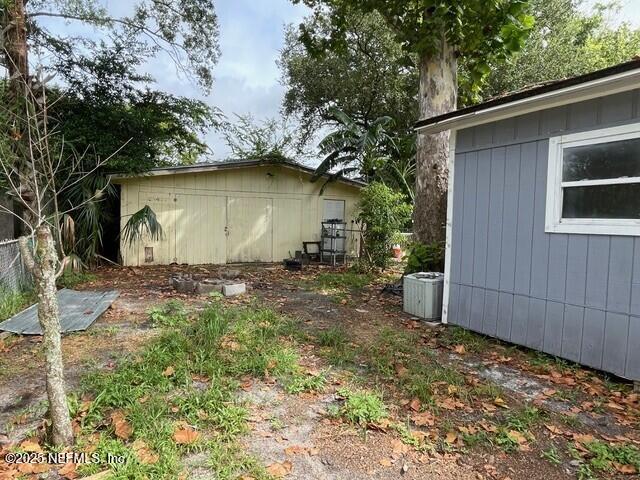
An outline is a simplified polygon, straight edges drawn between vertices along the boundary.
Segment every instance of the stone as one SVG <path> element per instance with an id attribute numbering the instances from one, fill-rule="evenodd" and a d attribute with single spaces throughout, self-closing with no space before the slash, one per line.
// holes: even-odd
<path id="1" fill-rule="evenodd" d="M 220 272 L 220 276 L 225 279 L 233 279 L 238 278 L 241 274 L 240 270 L 234 269 L 225 269 L 227 270 L 223 270 Z"/>
<path id="2" fill-rule="evenodd" d="M 224 285 L 222 291 L 225 296 L 234 296 L 244 294 L 246 291 L 246 283 L 239 283 L 237 284 L 230 284 Z"/>
<path id="3" fill-rule="evenodd" d="M 174 287 L 178 292 L 185 293 L 193 293 L 195 289 L 196 285 L 195 281 L 191 279 L 176 279 Z"/>
<path id="4" fill-rule="evenodd" d="M 196 293 L 200 295 L 207 294 L 214 292 L 222 292 L 223 285 L 219 283 L 209 282 L 204 281 L 198 283 L 196 287 Z"/>

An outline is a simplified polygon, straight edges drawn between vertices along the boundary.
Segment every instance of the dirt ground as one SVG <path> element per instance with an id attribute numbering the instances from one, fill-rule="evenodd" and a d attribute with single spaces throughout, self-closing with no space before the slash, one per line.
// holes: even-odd
<path id="1" fill-rule="evenodd" d="M 478 345 L 446 342 L 447 328 L 427 325 L 402 312 L 400 297 L 381 293 L 383 280 L 337 295 L 313 284 L 318 274 L 332 272 L 327 267 L 310 267 L 301 272 L 288 272 L 278 265 L 225 266 L 239 270 L 250 291 L 245 296 L 227 300 L 229 304 L 250 302 L 253 297 L 284 314 L 301 320 L 303 333 L 314 334 L 340 325 L 360 348 L 372 343 L 385 328 L 409 333 L 431 352 L 436 363 L 455 370 L 470 385 L 493 385 L 500 394 L 494 398 L 460 402 L 451 386 L 440 385 L 431 420 L 420 426 L 413 420 L 427 408 L 396 386 L 393 381 L 369 373 L 368 364 L 355 362 L 355 369 L 330 365 L 319 346 L 310 341 L 300 345 L 301 364 L 312 370 L 328 371 L 327 387 L 317 393 L 287 394 L 277 382 L 254 380 L 240 392 L 251 408 L 251 432 L 243 440 L 244 448 L 266 465 L 279 467 L 283 476 L 292 479 L 482 479 L 558 479 L 579 477 L 580 461 L 565 452 L 584 449 L 584 439 L 597 439 L 612 445 L 640 445 L 640 402 L 628 384 L 576 366 L 548 360 L 524 350 L 483 337 Z M 86 331 L 66 336 L 63 341 L 67 382 L 71 391 L 78 389 L 82 376 L 95 369 L 113 369 L 122 355 L 136 351 L 157 333 L 145 312 L 152 306 L 175 297 L 196 310 L 206 302 L 202 297 L 174 293 L 168 282 L 171 273 L 186 272 L 215 277 L 221 267 L 176 267 L 104 268 L 96 272 L 98 280 L 82 285 L 80 289 L 118 289 L 121 295 L 108 312 Z M 0 442 L 17 442 L 42 422 L 45 394 L 38 337 L 9 337 L 0 344 Z M 403 439 L 400 431 L 382 423 L 362 430 L 327 414 L 332 405 L 339 404 L 339 387 L 351 381 L 382 391 L 393 422 L 406 423 L 415 437 L 431 439 L 438 448 L 418 448 Z M 493 442 L 470 443 L 478 431 L 490 433 L 501 416 L 532 406 L 546 413 L 543 420 L 531 425 L 526 440 L 515 433 L 516 448 L 509 453 Z M 196 458 L 186 463 L 190 478 L 212 478 Z M 615 470 L 598 477 L 639 478 L 629 467 L 615 463 Z M 403 367 L 397 367 L 397 376 L 403 376 Z"/>

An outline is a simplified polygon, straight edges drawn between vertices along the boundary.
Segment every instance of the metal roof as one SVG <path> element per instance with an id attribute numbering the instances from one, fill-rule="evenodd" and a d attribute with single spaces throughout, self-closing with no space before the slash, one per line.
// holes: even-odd
<path id="1" fill-rule="evenodd" d="M 222 170 L 238 169 L 261 166 L 279 166 L 311 175 L 315 174 L 315 169 L 306 166 L 290 160 L 278 158 L 255 158 L 251 159 L 233 159 L 220 162 L 202 163 L 198 163 L 191 165 L 183 165 L 155 168 L 143 173 L 135 174 L 114 174 L 110 176 L 114 180 L 123 180 L 131 178 L 140 178 L 150 176 L 172 175 L 178 174 L 208 172 Z M 342 178 L 335 179 L 337 181 L 358 187 L 365 187 L 367 183 L 356 179 Z M 322 176 L 327 179 L 330 174 L 326 174 Z"/>
<path id="2" fill-rule="evenodd" d="M 640 87 L 640 56 L 630 61 L 597 71 L 565 79 L 549 82 L 491 99 L 485 102 L 456 110 L 440 115 L 418 121 L 415 125 L 416 130 L 423 133 L 436 133 L 444 130 L 465 128 L 538 110 L 612 94 L 633 89 Z"/>

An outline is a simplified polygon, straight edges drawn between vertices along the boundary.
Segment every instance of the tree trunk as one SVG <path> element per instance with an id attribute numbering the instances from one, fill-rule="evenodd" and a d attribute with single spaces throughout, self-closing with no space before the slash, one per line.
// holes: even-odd
<path id="1" fill-rule="evenodd" d="M 450 131 L 429 135 L 417 134 L 416 180 L 414 211 L 414 232 L 418 241 L 425 243 L 444 240 L 445 236 L 449 147 Z M 419 101 L 420 118 L 430 118 L 456 109 L 457 93 L 457 63 L 454 50 L 443 37 L 439 51 L 433 55 L 425 55 L 420 59 L 419 70 L 420 74 Z"/>
<path id="2" fill-rule="evenodd" d="M 34 193 L 29 190 L 29 174 L 27 159 L 29 150 L 26 120 L 26 100 L 29 93 L 29 72 L 25 0 L 8 0 L 3 11 L 2 24 L 0 28 L 4 34 L 0 39 L 3 46 L 4 64 L 7 69 L 9 79 L 6 100 L 12 114 L 10 125 L 8 125 L 11 148 L 16 158 L 16 171 L 19 177 L 20 195 L 22 201 L 28 203 L 33 201 Z M 27 208 L 18 208 L 15 213 L 20 215 L 25 221 L 16 223 L 18 229 L 16 233 L 20 236 L 26 234 L 25 223 L 35 225 L 31 210 Z"/>
<path id="3" fill-rule="evenodd" d="M 64 372 L 62 355 L 59 311 L 56 294 L 56 269 L 59 263 L 50 227 L 44 224 L 36 228 L 35 242 L 35 258 L 31 253 L 25 237 L 21 237 L 20 245 L 23 258 L 35 277 L 38 300 L 38 317 L 43 333 L 43 339 L 42 346 L 45 354 L 46 384 L 51 424 L 51 442 L 57 446 L 68 446 L 73 444 L 73 434 L 65 390 Z"/>
<path id="4" fill-rule="evenodd" d="M 11 87 L 18 87 L 18 91 L 27 79 L 29 74 L 28 63 L 27 32 L 25 16 L 24 0 L 8 0 L 4 9 L 3 28 L 5 32 L 4 45 L 5 65 L 8 71 Z"/>

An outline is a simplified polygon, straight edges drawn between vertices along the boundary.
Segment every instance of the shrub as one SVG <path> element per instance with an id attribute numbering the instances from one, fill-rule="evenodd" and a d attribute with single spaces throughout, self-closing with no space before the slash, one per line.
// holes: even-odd
<path id="1" fill-rule="evenodd" d="M 444 272 L 445 247 L 443 242 L 434 242 L 429 244 L 417 243 L 412 244 L 409 249 L 409 253 L 407 256 L 407 265 L 405 270 L 405 274 L 420 272 L 427 272 L 431 271 Z"/>
<path id="2" fill-rule="evenodd" d="M 374 182 L 362 189 L 359 210 L 358 221 L 363 231 L 363 260 L 373 267 L 387 268 L 394 239 L 403 227 L 407 225 L 410 220 L 412 210 L 412 206 L 405 201 L 405 196 L 378 182 Z"/>

